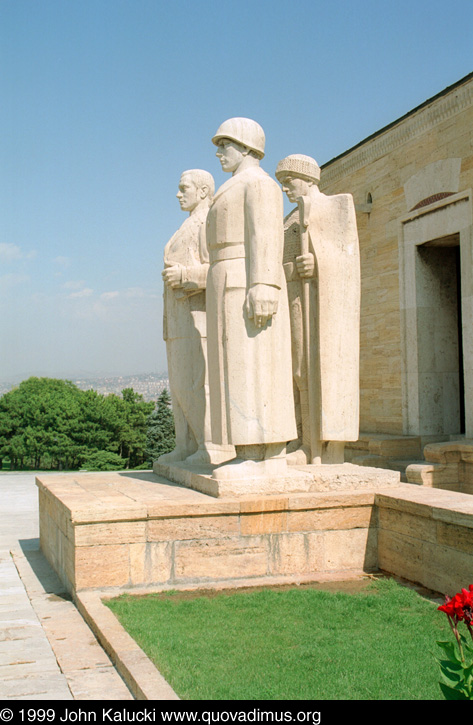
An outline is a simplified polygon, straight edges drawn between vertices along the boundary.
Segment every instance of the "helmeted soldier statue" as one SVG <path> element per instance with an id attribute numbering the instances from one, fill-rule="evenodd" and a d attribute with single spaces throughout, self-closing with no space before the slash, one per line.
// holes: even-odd
<path id="1" fill-rule="evenodd" d="M 241 478 L 254 475 L 278 475 L 285 472 L 285 443 L 296 436 L 292 382 L 289 315 L 283 265 L 283 201 L 280 186 L 258 165 L 264 155 L 265 137 L 262 127 L 250 118 L 232 118 L 222 124 L 212 139 L 223 170 L 233 175 L 216 192 L 207 219 L 207 238 L 210 266 L 207 284 L 207 314 L 209 377 L 212 441 L 219 444 L 234 444 L 237 458 L 215 469 L 212 475 L 217 478 Z"/>
<path id="2" fill-rule="evenodd" d="M 359 411 L 360 262 L 356 220 L 353 200 L 350 194 L 328 196 L 319 191 L 320 169 L 314 158 L 296 153 L 281 160 L 277 166 L 276 175 L 289 199 L 299 205 L 284 219 L 284 265 L 290 306 L 293 371 L 298 427 L 298 438 L 289 457 L 295 463 L 343 463 L 345 441 L 358 440 Z"/>

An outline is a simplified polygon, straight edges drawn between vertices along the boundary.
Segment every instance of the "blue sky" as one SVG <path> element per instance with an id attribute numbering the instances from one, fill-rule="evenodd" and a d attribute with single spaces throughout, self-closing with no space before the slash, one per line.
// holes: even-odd
<path id="1" fill-rule="evenodd" d="M 473 71 L 473 3 L 469 0 L 396 0 L 309 0 L 171 1 L 151 0 L 0 0 L 0 88 L 3 101 L 0 113 L 1 182 L 0 211 L 0 382 L 35 375 L 63 376 L 160 372 L 167 368 L 162 333 L 161 269 L 164 244 L 185 218 L 175 197 L 181 171 L 188 168 L 204 168 L 213 173 L 218 187 L 225 179 L 210 139 L 222 121 L 235 115 L 257 119 L 266 132 L 265 170 L 273 174 L 278 160 L 289 153 L 307 153 L 322 164 Z"/>

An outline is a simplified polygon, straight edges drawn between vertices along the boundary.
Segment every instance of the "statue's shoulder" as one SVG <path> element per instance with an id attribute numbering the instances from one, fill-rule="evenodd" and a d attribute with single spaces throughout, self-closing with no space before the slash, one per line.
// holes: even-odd
<path id="1" fill-rule="evenodd" d="M 209 207 L 205 206 L 198 209 L 189 218 L 196 226 L 200 226 L 205 223 L 208 215 Z"/>
<path id="2" fill-rule="evenodd" d="M 322 192 L 320 195 L 321 201 L 330 204 L 337 205 L 342 208 L 346 208 L 347 209 L 354 206 L 353 198 L 352 194 L 348 193 L 337 194 L 333 195 L 327 195 Z"/>
<path id="3" fill-rule="evenodd" d="M 245 193 L 247 198 L 253 200 L 260 200 L 265 199 L 267 203 L 282 203 L 282 191 L 280 186 L 269 174 L 259 167 L 252 167 L 244 172 Z"/>
<path id="4" fill-rule="evenodd" d="M 183 222 L 180 227 L 175 236 L 179 235 L 183 236 L 194 233 L 195 228 L 199 226 L 199 223 L 196 215 L 189 215 Z"/>
<path id="5" fill-rule="evenodd" d="M 280 188 L 279 184 L 265 171 L 261 167 L 257 166 L 255 167 L 251 167 L 244 172 L 243 172 L 247 181 L 253 183 L 260 185 L 271 187 L 276 186 L 279 190 Z"/>
<path id="6" fill-rule="evenodd" d="M 356 216 L 354 200 L 352 194 L 348 193 L 336 195 L 334 198 L 338 200 L 338 207 L 340 211 L 340 215 L 345 217 L 347 223 L 351 224 L 356 226 Z"/>
<path id="7" fill-rule="evenodd" d="M 187 240 L 190 238 L 197 237 L 199 233 L 200 228 L 205 222 L 207 216 L 208 210 L 206 209 L 202 211 L 199 211 L 185 218 L 181 225 L 166 244 L 166 248 L 168 249 L 174 245 Z"/>
<path id="8" fill-rule="evenodd" d="M 320 192 L 316 197 L 311 200 L 311 214 L 322 213 L 320 214 L 339 215 L 344 218 L 352 216 L 355 216 L 355 210 L 353 196 L 349 193 L 330 195 Z"/>
<path id="9" fill-rule="evenodd" d="M 311 227 L 315 227 L 327 239 L 331 239 L 334 245 L 333 249 L 337 248 L 341 251 L 348 251 L 351 255 L 357 244 L 357 230 L 355 209 L 352 194 L 345 194 L 327 195 L 320 192 L 311 204 L 310 221 Z"/>
<path id="10" fill-rule="evenodd" d="M 335 198 L 339 199 L 341 204 L 345 206 L 354 206 L 353 195 L 349 193 L 344 193 L 342 194 L 335 195 Z"/>

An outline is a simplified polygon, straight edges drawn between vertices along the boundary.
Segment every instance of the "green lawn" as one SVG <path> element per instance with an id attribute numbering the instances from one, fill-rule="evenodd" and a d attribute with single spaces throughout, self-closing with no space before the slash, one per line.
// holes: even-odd
<path id="1" fill-rule="evenodd" d="M 306 587 L 211 594 L 199 592 L 198 596 L 175 592 L 136 597 L 127 595 L 106 602 L 128 631 L 153 661 L 181 698 L 187 700 L 230 700 L 443 699 L 438 684 L 438 669 L 432 654 L 436 649 L 436 639 L 450 639 L 451 634 L 445 616 L 436 610 L 438 605 L 391 580 L 376 580 L 357 594 L 327 591 Z"/>

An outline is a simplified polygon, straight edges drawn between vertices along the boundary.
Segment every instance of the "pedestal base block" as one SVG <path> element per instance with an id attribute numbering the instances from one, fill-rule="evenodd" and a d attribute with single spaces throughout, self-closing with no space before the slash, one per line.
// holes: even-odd
<path id="1" fill-rule="evenodd" d="M 342 571 L 349 575 L 377 567 L 377 515 L 375 506 L 376 474 L 371 468 L 368 476 L 356 466 L 340 466 L 330 472 L 323 466 L 316 472 L 309 466 L 297 471 L 289 471 L 284 480 L 264 480 L 234 482 L 238 495 L 223 497 L 218 483 L 209 474 L 199 474 L 172 465 L 172 475 L 212 491 L 211 496 L 148 472 L 47 475 L 38 478 L 41 548 L 69 592 L 112 587 L 183 587 L 212 582 L 234 586 L 243 580 L 261 578 L 271 581 L 283 577 L 323 578 Z M 381 470 L 377 488 L 388 491 L 397 478 Z"/>
<path id="2" fill-rule="evenodd" d="M 359 466 L 350 463 L 323 465 L 287 466 L 285 474 L 277 476 L 258 476 L 239 479 L 220 480 L 212 477 L 213 468 L 209 466 L 189 466 L 184 463 L 166 464 L 154 462 L 153 470 L 156 474 L 181 485 L 217 498 L 234 497 L 238 498 L 256 495 L 282 495 L 290 493 L 305 493 L 330 491 L 379 490 L 386 487 L 399 485 L 400 473 L 390 470 Z"/>

